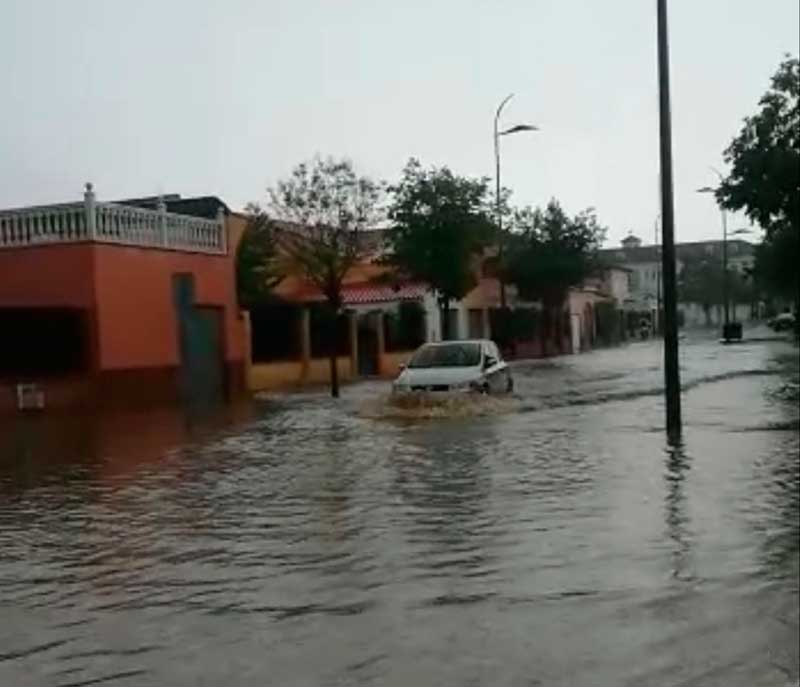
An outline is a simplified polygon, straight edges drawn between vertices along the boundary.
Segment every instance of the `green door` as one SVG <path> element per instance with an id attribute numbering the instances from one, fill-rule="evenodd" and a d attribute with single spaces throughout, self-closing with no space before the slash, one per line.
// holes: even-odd
<path id="1" fill-rule="evenodd" d="M 196 306 L 194 302 L 194 282 L 193 275 L 176 275 L 173 284 L 174 300 L 178 325 L 180 357 L 180 368 L 179 373 L 182 398 L 189 404 L 203 406 L 215 404 L 224 398 L 224 368 L 222 343 L 223 321 L 223 310 L 219 308 Z"/>

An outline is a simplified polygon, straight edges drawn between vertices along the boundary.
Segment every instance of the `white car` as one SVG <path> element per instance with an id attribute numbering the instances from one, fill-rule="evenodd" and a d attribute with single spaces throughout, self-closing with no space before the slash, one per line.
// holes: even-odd
<path id="1" fill-rule="evenodd" d="M 393 392 L 398 393 L 425 392 L 454 392 L 509 393 L 513 390 L 513 379 L 509 367 L 503 359 L 497 346 L 491 340 L 468 340 L 424 344 L 418 349 L 393 383 Z"/>

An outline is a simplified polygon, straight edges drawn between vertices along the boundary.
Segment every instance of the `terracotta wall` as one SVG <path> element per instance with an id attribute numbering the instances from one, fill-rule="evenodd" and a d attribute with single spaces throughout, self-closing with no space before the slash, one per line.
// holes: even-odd
<path id="1" fill-rule="evenodd" d="M 105 245 L 97 245 L 95 249 L 95 281 L 101 369 L 106 370 L 146 367 L 170 367 L 178 365 L 178 339 L 176 314 L 173 302 L 172 281 L 174 274 L 194 274 L 195 298 L 197 304 L 224 308 L 226 325 L 225 358 L 227 362 L 242 362 L 244 355 L 244 323 L 239 313 L 236 301 L 233 259 L 229 256 L 216 256 Z"/>
<path id="2" fill-rule="evenodd" d="M 75 244 L 71 245 L 41 246 L 0 250 L 0 307 L 65 307 L 92 308 L 94 301 L 93 276 L 93 247 L 88 244 Z"/>

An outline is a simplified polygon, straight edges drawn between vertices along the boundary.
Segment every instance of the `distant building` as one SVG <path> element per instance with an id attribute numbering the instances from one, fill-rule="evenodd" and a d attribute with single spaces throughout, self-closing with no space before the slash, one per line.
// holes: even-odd
<path id="1" fill-rule="evenodd" d="M 628 310 L 655 312 L 661 299 L 661 247 L 657 245 L 643 245 L 641 239 L 634 235 L 630 235 L 621 241 L 621 247 L 600 250 L 601 257 L 608 264 L 623 266 L 629 270 L 629 298 L 625 305 Z M 721 266 L 723 259 L 723 240 L 676 243 L 676 268 L 678 276 L 688 260 L 719 261 Z M 735 239 L 727 241 L 729 269 L 746 276 L 754 265 L 754 246 L 746 241 Z M 708 324 L 705 311 L 700 304 L 680 302 L 679 306 L 683 313 L 684 320 L 687 325 Z M 742 321 L 752 318 L 753 304 L 731 304 L 731 318 Z M 722 305 L 718 305 L 710 312 L 710 324 L 720 324 L 723 318 Z"/>

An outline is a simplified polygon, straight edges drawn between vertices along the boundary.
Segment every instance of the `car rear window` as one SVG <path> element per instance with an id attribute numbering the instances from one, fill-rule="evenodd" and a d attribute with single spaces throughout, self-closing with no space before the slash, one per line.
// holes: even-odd
<path id="1" fill-rule="evenodd" d="M 481 356 L 479 344 L 469 343 L 454 343 L 450 344 L 427 345 L 420 348 L 410 361 L 408 367 L 413 368 L 452 367 L 466 367 L 479 365 Z"/>

